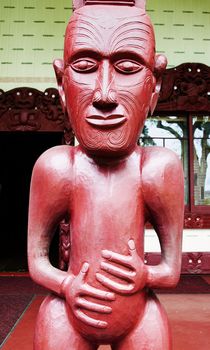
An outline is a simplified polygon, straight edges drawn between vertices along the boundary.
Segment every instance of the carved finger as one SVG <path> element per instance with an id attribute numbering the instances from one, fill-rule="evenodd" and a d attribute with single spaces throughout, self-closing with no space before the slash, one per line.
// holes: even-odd
<path id="1" fill-rule="evenodd" d="M 106 328 L 108 324 L 106 323 L 108 322 L 98 320 L 91 318 L 85 314 L 79 309 L 77 309 L 74 314 L 77 318 L 87 325 L 97 328 Z"/>
<path id="2" fill-rule="evenodd" d="M 132 255 L 135 251 L 136 253 L 136 250 L 135 243 L 133 239 L 132 239 L 128 241 L 128 245 L 129 251 Z"/>
<path id="3" fill-rule="evenodd" d="M 80 308 L 84 308 L 84 309 L 100 313 L 104 313 L 107 314 L 112 312 L 112 311 L 111 307 L 106 306 L 99 304 L 91 302 L 83 298 L 80 297 L 76 299 L 76 306 L 79 306 Z"/>
<path id="4" fill-rule="evenodd" d="M 126 266 L 131 268 L 131 261 L 132 257 L 129 255 L 124 255 L 107 250 L 102 250 L 102 257 L 110 261 L 118 263 L 118 264 Z"/>
<path id="5" fill-rule="evenodd" d="M 129 294 L 132 292 L 134 288 L 134 284 L 130 283 L 129 284 L 125 284 L 119 283 L 110 279 L 99 273 L 96 273 L 96 279 L 102 284 L 106 287 L 112 290 L 117 293 L 122 294 Z"/>
<path id="6" fill-rule="evenodd" d="M 80 295 L 84 295 L 93 297 L 97 299 L 111 301 L 115 300 L 115 294 L 111 292 L 104 291 L 91 286 L 87 283 L 83 285 L 80 292 Z"/>
<path id="7" fill-rule="evenodd" d="M 135 257 L 139 258 L 138 252 L 137 252 L 134 240 L 132 240 L 132 239 L 128 241 L 128 245 L 130 256 L 131 254 L 132 258 L 136 258 Z"/>
<path id="8" fill-rule="evenodd" d="M 89 268 L 89 265 L 86 261 L 84 264 L 83 262 L 82 268 L 80 270 L 79 274 L 77 276 L 77 280 L 81 281 L 82 282 L 86 281 L 85 280 L 85 278 L 88 272 Z"/>
<path id="9" fill-rule="evenodd" d="M 114 276 L 124 279 L 128 281 L 132 281 L 136 274 L 134 271 L 127 271 L 124 269 L 118 267 L 107 262 L 102 261 L 100 266 L 102 270 L 103 270 Z"/>

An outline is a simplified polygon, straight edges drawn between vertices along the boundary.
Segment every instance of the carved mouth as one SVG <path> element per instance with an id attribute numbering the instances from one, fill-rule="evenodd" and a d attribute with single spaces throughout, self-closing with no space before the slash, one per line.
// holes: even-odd
<path id="1" fill-rule="evenodd" d="M 108 128 L 118 126 L 123 124 L 127 119 L 125 116 L 116 114 L 112 114 L 114 115 L 105 116 L 97 115 L 93 115 L 86 117 L 86 121 L 90 124 L 97 127 L 102 128 Z"/>

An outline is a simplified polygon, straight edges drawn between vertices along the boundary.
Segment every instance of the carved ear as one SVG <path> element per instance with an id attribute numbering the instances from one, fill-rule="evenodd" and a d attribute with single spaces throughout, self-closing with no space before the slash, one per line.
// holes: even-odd
<path id="1" fill-rule="evenodd" d="M 55 59 L 53 63 L 53 66 L 54 68 L 57 81 L 58 89 L 60 97 L 60 99 L 63 111 L 65 112 L 66 110 L 66 105 L 65 96 L 62 83 L 63 83 L 64 65 L 64 63 L 62 59 Z"/>
<path id="2" fill-rule="evenodd" d="M 162 80 L 162 76 L 166 68 L 167 64 L 167 58 L 163 55 L 156 55 L 155 59 L 154 78 L 154 86 L 152 96 L 150 102 L 150 111 L 151 115 L 152 115 L 157 104 L 161 87 Z"/>

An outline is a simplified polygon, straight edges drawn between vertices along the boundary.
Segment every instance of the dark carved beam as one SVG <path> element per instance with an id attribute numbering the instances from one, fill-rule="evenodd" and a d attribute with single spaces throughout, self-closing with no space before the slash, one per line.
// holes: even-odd
<path id="1" fill-rule="evenodd" d="M 74 138 L 69 123 L 62 110 L 59 97 L 58 90 L 54 88 L 49 88 L 42 92 L 36 89 L 27 87 L 20 87 L 5 92 L 0 89 L 0 131 L 31 132 L 64 132 L 64 143 L 74 145 Z"/>
<path id="2" fill-rule="evenodd" d="M 51 88 L 47 89 L 43 92 L 33 88 L 21 87 L 6 91 L 0 90 L 0 130 L 3 131 L 63 131 L 65 126 L 65 120 L 60 103 L 57 89 Z"/>
<path id="3" fill-rule="evenodd" d="M 155 113 L 164 112 L 168 113 L 173 112 L 187 112 L 196 113 L 201 112 L 206 113 L 210 113 L 210 67 L 200 63 L 184 63 L 174 68 L 166 70 L 163 77 L 162 87 L 158 104 L 156 108 Z"/>

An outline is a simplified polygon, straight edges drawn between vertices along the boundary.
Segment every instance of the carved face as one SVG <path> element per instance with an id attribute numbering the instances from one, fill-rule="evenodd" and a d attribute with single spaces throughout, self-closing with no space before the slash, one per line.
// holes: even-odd
<path id="1" fill-rule="evenodd" d="M 106 156 L 126 155 L 134 148 L 148 112 L 155 81 L 153 76 L 154 64 L 154 36 L 152 27 L 147 15 L 137 8 L 108 6 L 85 6 L 74 14 L 67 28 L 65 42 L 63 84 L 67 110 L 71 124 L 78 140 L 82 147 L 91 154 Z"/>

